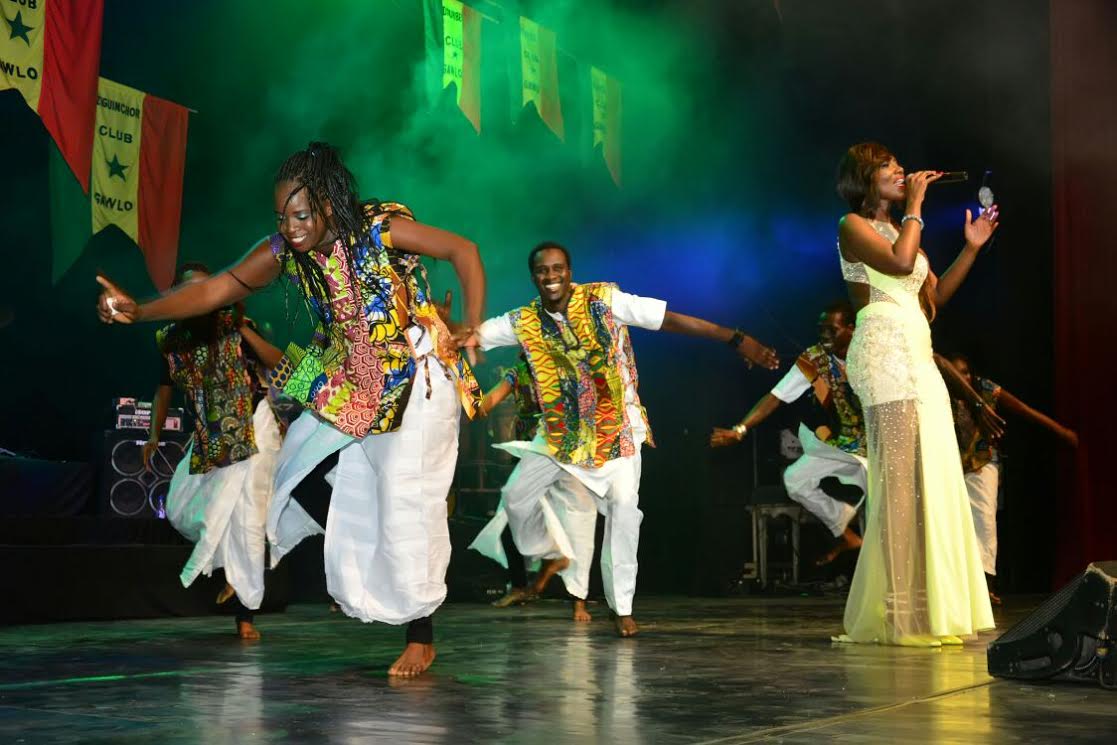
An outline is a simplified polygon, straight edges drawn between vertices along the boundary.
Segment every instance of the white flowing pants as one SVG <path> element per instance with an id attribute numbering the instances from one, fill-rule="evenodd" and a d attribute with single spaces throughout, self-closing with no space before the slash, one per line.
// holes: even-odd
<path id="1" fill-rule="evenodd" d="M 451 550 L 447 521 L 447 495 L 456 465 L 460 408 L 456 384 L 447 378 L 441 365 L 430 358 L 418 364 L 431 364 L 429 389 L 421 370 L 417 375 L 398 431 L 354 439 L 307 411 L 289 428 L 276 477 L 276 495 L 267 521 L 273 564 L 308 535 L 325 532 L 325 569 L 328 591 L 346 614 L 366 622 L 378 621 L 398 625 L 432 614 L 446 597 L 445 577 Z M 324 531 L 291 496 L 292 489 L 329 455 L 340 450 L 337 466 L 326 476 L 333 489 Z"/>
<path id="2" fill-rule="evenodd" d="M 862 503 L 867 492 L 867 462 L 865 458 L 840 450 L 820 440 L 805 426 L 800 425 L 799 437 L 804 449 L 804 454 L 786 469 L 784 475 L 784 484 L 790 498 L 800 504 L 823 523 L 835 537 L 841 536 L 857 513 L 857 507 L 833 498 L 819 488 L 823 479 L 833 477 L 843 484 L 860 487 L 862 494 Z"/>
<path id="3" fill-rule="evenodd" d="M 988 575 L 995 576 L 998 545 L 997 538 L 997 514 L 1000 470 L 997 463 L 988 463 L 977 471 L 964 474 L 984 571 Z"/>
<path id="4" fill-rule="evenodd" d="M 607 603 L 620 616 L 631 615 L 638 568 L 637 554 L 642 513 L 637 506 L 641 462 L 639 453 L 613 464 L 606 493 L 599 497 L 553 459 L 532 450 L 516 449 L 521 459 L 502 491 L 502 507 L 470 547 L 507 566 L 507 561 L 499 541 L 500 533 L 507 523 L 518 551 L 531 560 L 567 557 L 571 564 L 560 574 L 569 593 L 584 600 L 588 592 L 597 512 L 606 516 L 606 524 L 601 559 L 602 574 Z"/>
<path id="5" fill-rule="evenodd" d="M 264 593 L 265 545 L 265 521 L 273 490 L 273 478 L 281 441 L 278 425 L 267 402 L 261 400 L 255 411 L 253 421 L 258 452 L 246 460 L 202 474 L 189 474 L 189 466 L 193 443 L 177 467 L 171 482 L 166 501 L 167 519 L 185 537 L 196 545 L 180 576 L 183 586 L 189 586 L 200 573 L 209 576 L 215 568 L 224 568 L 226 580 L 234 589 L 241 603 L 250 610 L 259 609 Z"/>

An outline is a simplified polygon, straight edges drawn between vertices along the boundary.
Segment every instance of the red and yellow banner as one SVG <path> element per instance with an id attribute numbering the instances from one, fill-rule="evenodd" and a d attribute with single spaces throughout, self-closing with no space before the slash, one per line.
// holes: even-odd
<path id="1" fill-rule="evenodd" d="M 525 17 L 520 17 L 520 30 L 522 83 L 522 105 L 534 104 L 541 118 L 560 140 L 565 140 L 564 125 L 559 92 L 556 39 L 554 32 Z"/>
<path id="2" fill-rule="evenodd" d="M 150 276 L 158 288 L 167 289 L 173 281 L 178 246 L 188 115 L 184 107 L 101 77 L 98 88 L 92 171 L 92 232 L 96 233 L 109 225 L 116 225 L 142 249 Z"/>
<path id="3" fill-rule="evenodd" d="M 89 190 L 91 147 L 101 40 L 103 0 L 1 0 L 0 7 L 4 22 L 0 27 L 0 90 L 14 88 L 20 92 L 29 106 L 38 114 L 85 192 Z"/>
<path id="4" fill-rule="evenodd" d="M 622 178 L 621 145 L 621 86 L 618 81 L 596 67 L 591 67 L 591 80 L 593 123 L 593 147 L 601 146 L 604 159 L 614 182 L 620 187 Z"/>

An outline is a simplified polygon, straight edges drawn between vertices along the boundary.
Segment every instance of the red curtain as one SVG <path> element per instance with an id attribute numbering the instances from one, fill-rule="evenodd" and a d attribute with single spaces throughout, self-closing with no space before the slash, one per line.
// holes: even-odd
<path id="1" fill-rule="evenodd" d="M 1117 4 L 1109 0 L 1051 0 L 1052 139 L 1056 404 L 1058 419 L 1079 431 L 1080 447 L 1059 456 L 1060 488 L 1050 504 L 1058 516 L 1058 545 L 1055 580 L 1058 587 L 1092 561 L 1117 559 L 1117 454 L 1109 446 L 1115 441 L 1117 406 L 1117 42 Z"/>

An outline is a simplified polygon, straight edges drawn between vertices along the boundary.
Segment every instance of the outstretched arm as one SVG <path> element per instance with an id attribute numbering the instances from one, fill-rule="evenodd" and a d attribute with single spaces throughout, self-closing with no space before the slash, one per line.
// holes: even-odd
<path id="1" fill-rule="evenodd" d="M 733 428 L 728 429 L 715 427 L 710 437 L 710 447 L 720 447 L 737 443 L 743 440 L 747 432 L 768 418 L 783 402 L 771 393 L 766 393 L 753 407 L 741 422 Z"/>
<path id="2" fill-rule="evenodd" d="M 241 300 L 266 286 L 279 275 L 280 267 L 273 257 L 267 240 L 263 240 L 235 266 L 199 282 L 189 284 L 146 303 L 138 303 L 127 293 L 104 276 L 98 275 L 96 280 L 103 288 L 97 304 L 98 314 L 102 322 L 128 324 L 141 321 L 176 320 L 203 315 Z"/>
<path id="3" fill-rule="evenodd" d="M 756 364 L 769 369 L 776 369 L 779 365 L 778 357 L 774 350 L 762 344 L 752 337 L 737 330 L 728 328 L 702 319 L 668 310 L 665 313 L 660 330 L 705 338 L 730 344 L 739 334 L 739 339 L 734 347 L 740 356 L 750 364 Z"/>
<path id="4" fill-rule="evenodd" d="M 1031 407 L 1006 390 L 1002 389 L 998 401 L 1005 411 L 1021 417 L 1048 429 L 1072 447 L 1078 447 L 1078 436 L 1076 432 L 1062 425 L 1048 416 Z"/>

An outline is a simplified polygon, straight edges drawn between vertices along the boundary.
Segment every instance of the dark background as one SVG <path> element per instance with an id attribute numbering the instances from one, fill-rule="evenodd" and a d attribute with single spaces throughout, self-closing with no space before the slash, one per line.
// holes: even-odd
<path id="1" fill-rule="evenodd" d="M 833 192 L 835 164 L 846 147 L 859 140 L 880 139 L 910 168 L 990 170 L 1004 218 L 994 247 L 983 253 L 965 286 L 934 324 L 936 349 L 969 353 L 977 369 L 1039 409 L 1051 411 L 1053 385 L 1049 27 L 1047 3 L 1034 0 L 915 3 L 898 0 L 701 2 L 477 3 L 485 13 L 483 131 L 479 137 L 448 100 L 430 105 L 424 91 L 422 8 L 418 2 L 337 3 L 321 9 L 290 1 L 229 4 L 205 0 L 178 4 L 111 2 L 105 9 L 102 75 L 199 110 L 190 120 L 180 258 L 224 266 L 271 229 L 271 178 L 284 156 L 317 138 L 339 145 L 368 195 L 408 201 L 421 220 L 467 235 L 480 244 L 490 279 L 489 311 L 498 312 L 531 299 L 525 252 L 544 237 L 565 243 L 573 251 L 576 280 L 617 280 L 628 291 L 665 298 L 672 309 L 739 326 L 779 348 L 786 362 L 812 341 L 818 309 L 844 293 L 835 255 L 836 222 L 845 209 Z M 0 92 L 3 147 L 0 300 L 15 316 L 0 332 L 6 386 L 0 407 L 0 446 L 41 458 L 87 460 L 113 395 L 149 395 L 157 381 L 152 327 L 102 327 L 94 317 L 96 268 L 138 293 L 151 292 L 137 248 L 113 229 L 94 237 L 74 268 L 52 286 L 47 134 L 15 91 Z M 705 442 L 711 426 L 731 424 L 779 378 L 775 373 L 747 372 L 725 347 L 698 340 L 635 331 L 642 392 L 660 446 L 644 455 L 641 591 L 721 592 L 738 572 L 748 545 L 744 499 L 753 481 L 748 449 L 711 452 Z M 1058 504 L 1053 437 L 1020 422 L 1010 422 L 1000 560 L 1003 590 L 1047 590 L 1053 567 L 1053 516 Z M 529 109 L 516 117 L 500 47 L 518 11 L 538 19 L 559 34 L 567 142 L 559 143 Z M 618 190 L 588 146 L 586 100 L 570 85 L 581 69 L 575 60 L 609 69 L 624 84 L 625 184 Z M 960 247 L 963 210 L 974 205 L 976 185 L 934 188 L 928 201 L 925 247 L 940 274 Z M 298 301 L 277 286 L 249 301 L 250 313 L 270 325 L 276 343 L 306 338 L 294 316 Z M 442 266 L 431 273 L 436 289 L 452 286 L 452 272 Z M 496 374 L 486 367 L 479 377 L 489 386 Z M 756 433 L 771 442 L 774 427 Z"/>

